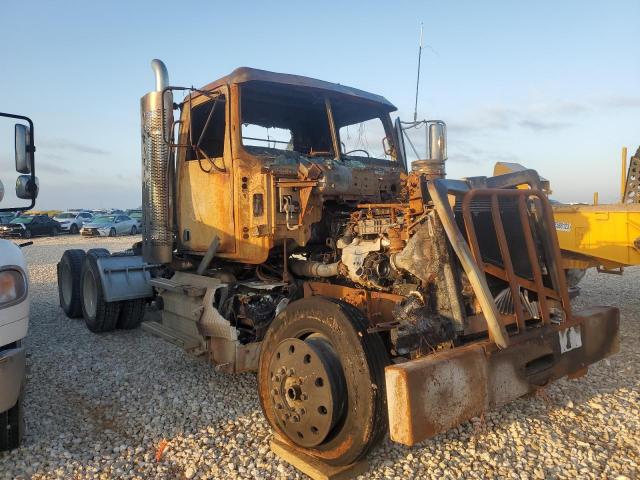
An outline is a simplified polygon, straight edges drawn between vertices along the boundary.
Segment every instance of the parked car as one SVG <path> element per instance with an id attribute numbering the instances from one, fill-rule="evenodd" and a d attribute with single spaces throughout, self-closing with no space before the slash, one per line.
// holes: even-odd
<path id="1" fill-rule="evenodd" d="M 8 224 L 0 226 L 0 236 L 9 237 L 16 237 L 29 238 L 40 235 L 57 235 L 60 231 L 60 224 L 46 215 L 21 215 L 11 220 Z"/>
<path id="2" fill-rule="evenodd" d="M 77 234 L 85 223 L 89 222 L 93 219 L 93 215 L 89 212 L 83 211 L 67 211 L 54 216 L 53 219 L 59 223 L 61 230 L 73 234 Z"/>
<path id="3" fill-rule="evenodd" d="M 137 221 L 125 215 L 105 215 L 96 217 L 89 223 L 85 224 L 79 232 L 84 236 L 109 236 L 113 237 L 117 235 L 128 234 L 134 235 L 138 233 Z"/>
<path id="4" fill-rule="evenodd" d="M 0 212 L 0 225 L 7 224 L 12 220 L 14 219 L 16 215 L 12 212 Z"/>
<path id="5" fill-rule="evenodd" d="M 127 215 L 131 218 L 137 222 L 137 227 L 138 231 L 142 231 L 142 223 L 143 211 L 140 209 L 130 209 L 132 210 L 127 210 L 126 215 Z"/>

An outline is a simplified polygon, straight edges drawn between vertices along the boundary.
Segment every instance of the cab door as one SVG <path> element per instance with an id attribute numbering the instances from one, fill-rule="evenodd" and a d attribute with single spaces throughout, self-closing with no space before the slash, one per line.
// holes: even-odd
<path id="1" fill-rule="evenodd" d="M 235 250 L 235 236 L 233 206 L 233 170 L 231 146 L 229 131 L 229 97 L 226 87 L 195 98 L 189 108 L 187 101 L 183 109 L 180 139 L 180 144 L 189 144 L 193 146 L 178 148 L 177 220 L 179 249 L 186 252 L 201 253 L 206 252 L 215 236 L 219 238 L 218 254 L 233 254 Z"/>

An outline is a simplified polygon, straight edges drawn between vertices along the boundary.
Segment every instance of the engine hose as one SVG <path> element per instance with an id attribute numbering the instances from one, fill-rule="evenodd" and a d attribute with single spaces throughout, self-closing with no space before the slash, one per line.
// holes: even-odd
<path id="1" fill-rule="evenodd" d="M 339 262 L 327 264 L 315 261 L 295 260 L 291 260 L 288 265 L 291 272 L 298 276 L 311 277 L 333 277 L 338 275 L 339 267 Z"/>

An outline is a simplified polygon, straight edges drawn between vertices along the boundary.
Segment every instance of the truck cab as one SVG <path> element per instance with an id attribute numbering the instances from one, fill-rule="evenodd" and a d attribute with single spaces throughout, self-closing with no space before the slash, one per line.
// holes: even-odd
<path id="1" fill-rule="evenodd" d="M 177 149 L 177 213 L 178 249 L 185 253 L 204 254 L 214 236 L 219 238 L 218 257 L 255 264 L 264 262 L 272 248 L 289 239 L 291 248 L 324 242 L 325 237 L 312 225 L 322 224 L 322 215 L 335 214 L 340 205 L 324 208 L 331 203 L 378 202 L 392 200 L 399 190 L 404 165 L 398 158 L 397 140 L 389 113 L 397 109 L 383 97 L 353 88 L 305 77 L 243 67 L 187 96 L 181 104 L 179 144 L 191 146 Z"/>
<path id="2" fill-rule="evenodd" d="M 13 449 L 19 446 L 23 433 L 23 414 L 22 400 L 25 381 L 26 361 L 25 349 L 22 343 L 27 334 L 29 318 L 29 281 L 26 261 L 20 247 L 10 240 L 0 239 L 0 451 Z M 21 120 L 15 127 L 15 166 L 19 175 L 16 184 L 15 200 L 27 200 L 27 205 L 8 207 L 3 203 L 4 189 L 0 179 L 0 213 L 23 210 L 34 207 L 37 194 L 37 184 L 34 165 L 33 124 L 29 118 L 18 115 L 0 113 L 0 117 L 11 118 Z"/>

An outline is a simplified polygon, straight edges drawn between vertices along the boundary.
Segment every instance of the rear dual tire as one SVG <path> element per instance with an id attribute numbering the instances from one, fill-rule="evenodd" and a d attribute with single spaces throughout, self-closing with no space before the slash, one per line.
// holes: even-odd
<path id="1" fill-rule="evenodd" d="M 60 261 L 57 265 L 57 269 L 59 300 L 60 305 L 68 318 L 81 318 L 83 314 L 82 311 L 82 303 L 81 277 L 83 265 L 86 255 L 85 251 L 78 249 L 71 249 L 65 251 Z"/>
<path id="2" fill-rule="evenodd" d="M 85 258 L 81 276 L 81 285 L 82 293 L 81 300 L 83 316 L 88 329 L 95 333 L 100 333 L 110 331 L 115 329 L 117 324 L 120 312 L 120 302 L 106 302 L 104 298 L 102 282 L 100 275 L 100 270 L 97 261 L 98 258 L 110 255 L 104 252 L 93 252 L 89 251 Z"/>
<path id="3" fill-rule="evenodd" d="M 96 259 L 110 255 L 109 250 L 102 248 L 94 248 L 87 251 L 73 249 L 65 251 L 57 267 L 58 273 L 58 285 L 60 304 L 68 318 L 80 318 L 84 316 L 88 329 L 96 333 L 110 331 L 116 328 L 127 329 L 135 329 L 142 323 L 146 308 L 146 299 L 137 299 L 118 302 L 105 302 L 102 293 L 102 286 Z"/>

